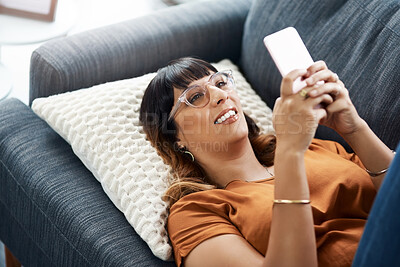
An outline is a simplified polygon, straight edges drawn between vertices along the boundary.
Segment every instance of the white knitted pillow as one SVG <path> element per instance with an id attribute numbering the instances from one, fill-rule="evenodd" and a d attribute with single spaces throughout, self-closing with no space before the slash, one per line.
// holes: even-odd
<path id="1" fill-rule="evenodd" d="M 142 97 L 147 86 L 156 73 L 152 73 L 140 77 L 98 85 L 90 88 L 34 100 L 32 107 L 33 111 L 44 120 L 60 135 L 70 144 L 74 152 L 101 184 L 105 192 L 119 210 L 124 213 L 125 217 L 135 230 L 148 245 L 156 256 L 164 260 L 172 260 L 172 252 L 165 226 L 167 218 L 166 204 L 160 199 L 168 186 L 167 182 L 170 171 L 169 166 L 165 165 L 155 150 L 146 139 L 143 130 L 139 125 L 139 111 Z M 245 80 L 235 65 L 227 59 L 213 65 L 219 70 L 232 69 L 243 109 L 257 124 L 265 133 L 272 132 L 271 111 Z"/>

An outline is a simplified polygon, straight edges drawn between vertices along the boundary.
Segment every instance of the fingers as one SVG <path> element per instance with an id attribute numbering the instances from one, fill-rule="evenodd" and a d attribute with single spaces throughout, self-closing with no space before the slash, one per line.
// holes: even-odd
<path id="1" fill-rule="evenodd" d="M 348 103 L 346 99 L 341 99 L 334 102 L 326 107 L 326 111 L 331 114 L 333 114 L 339 112 L 348 108 Z"/>
<path id="2" fill-rule="evenodd" d="M 345 95 L 345 91 L 348 91 L 344 88 L 343 83 L 325 83 L 324 85 L 318 86 L 313 86 L 308 93 L 308 96 L 311 97 L 316 97 L 324 94 L 328 94 L 332 95 L 335 99 L 341 95 Z"/>
<path id="3" fill-rule="evenodd" d="M 319 71 L 316 73 L 307 78 L 305 81 L 307 84 L 309 86 L 313 85 L 320 81 L 329 82 L 337 82 L 339 79 L 337 74 L 328 69 L 324 69 L 324 70 Z"/>
<path id="4" fill-rule="evenodd" d="M 317 97 L 309 98 L 305 99 L 305 102 L 313 108 L 319 106 L 317 107 L 321 108 L 330 104 L 333 103 L 334 100 L 332 96 L 328 94 L 323 94 Z M 323 104 L 325 105 L 320 105 Z"/>
<path id="5" fill-rule="evenodd" d="M 323 61 L 318 61 L 313 64 L 307 69 L 306 77 L 309 77 L 318 72 L 322 70 L 328 69 L 326 63 Z"/>
<path id="6" fill-rule="evenodd" d="M 289 73 L 284 77 L 283 78 L 281 85 L 281 97 L 289 96 L 293 94 L 293 82 L 298 78 L 304 76 L 307 72 L 307 70 L 299 69 L 295 70 L 294 70 Z"/>

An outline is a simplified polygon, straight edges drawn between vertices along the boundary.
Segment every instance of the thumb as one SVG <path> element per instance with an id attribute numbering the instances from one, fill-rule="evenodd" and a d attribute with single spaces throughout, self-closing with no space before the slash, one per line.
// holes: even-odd
<path id="1" fill-rule="evenodd" d="M 303 69 L 295 69 L 287 74 L 287 75 L 283 77 L 281 85 L 281 97 L 283 97 L 288 96 L 293 94 L 293 82 L 298 78 L 304 76 L 307 72 L 307 70 Z"/>

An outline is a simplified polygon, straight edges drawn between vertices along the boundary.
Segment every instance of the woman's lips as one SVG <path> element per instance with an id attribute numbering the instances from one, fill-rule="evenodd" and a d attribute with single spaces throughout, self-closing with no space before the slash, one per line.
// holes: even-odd
<path id="1" fill-rule="evenodd" d="M 231 107 L 224 110 L 219 114 L 217 118 L 214 122 L 214 124 L 228 124 L 234 122 L 239 118 L 237 110 L 235 108 Z"/>
<path id="2" fill-rule="evenodd" d="M 230 117 L 221 123 L 217 123 L 220 124 L 230 124 L 238 120 L 239 118 L 239 114 L 235 114 L 235 115 Z"/>

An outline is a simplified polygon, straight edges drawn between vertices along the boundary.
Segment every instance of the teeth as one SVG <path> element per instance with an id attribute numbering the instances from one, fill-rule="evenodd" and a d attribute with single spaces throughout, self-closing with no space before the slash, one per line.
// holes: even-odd
<path id="1" fill-rule="evenodd" d="M 222 123 L 223 122 L 230 117 L 235 115 L 237 113 L 234 110 L 230 110 L 227 112 L 218 119 L 215 123 L 216 124 Z"/>

